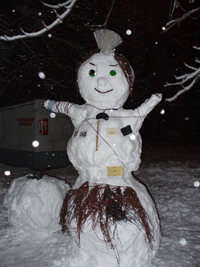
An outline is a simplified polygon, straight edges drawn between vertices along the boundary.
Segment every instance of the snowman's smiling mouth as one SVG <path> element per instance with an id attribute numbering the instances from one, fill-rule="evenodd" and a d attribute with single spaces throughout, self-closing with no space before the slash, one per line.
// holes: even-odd
<path id="1" fill-rule="evenodd" d="M 97 92 L 103 94 L 108 93 L 112 91 L 114 90 L 112 89 L 111 89 L 107 91 L 103 92 L 98 90 L 99 89 L 94 88 Z"/>

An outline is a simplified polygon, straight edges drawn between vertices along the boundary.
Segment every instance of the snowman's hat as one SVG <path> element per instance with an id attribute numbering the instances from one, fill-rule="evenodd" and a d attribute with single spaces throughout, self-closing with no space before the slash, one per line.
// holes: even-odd
<path id="1" fill-rule="evenodd" d="M 112 53 L 114 52 L 116 47 L 118 46 L 123 42 L 121 38 L 116 32 L 106 29 L 95 30 L 94 34 L 98 47 L 102 53 Z"/>

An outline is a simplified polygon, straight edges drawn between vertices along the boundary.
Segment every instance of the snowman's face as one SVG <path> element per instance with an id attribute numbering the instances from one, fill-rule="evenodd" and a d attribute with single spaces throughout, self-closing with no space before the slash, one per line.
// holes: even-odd
<path id="1" fill-rule="evenodd" d="M 91 104 L 98 108 L 105 109 L 114 108 L 118 108 L 122 106 L 128 97 L 129 93 L 129 86 L 124 74 L 121 68 L 118 63 L 115 59 L 113 54 L 106 54 L 98 53 L 95 54 L 85 62 L 81 65 L 78 71 L 78 83 L 81 96 L 83 97 L 87 104 Z"/>

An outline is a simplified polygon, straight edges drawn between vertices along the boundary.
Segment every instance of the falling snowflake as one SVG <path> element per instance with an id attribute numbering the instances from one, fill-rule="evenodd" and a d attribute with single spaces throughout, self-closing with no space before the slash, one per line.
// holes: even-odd
<path id="1" fill-rule="evenodd" d="M 195 187 L 199 187 L 200 186 L 200 182 L 199 181 L 195 181 L 194 184 Z"/>
<path id="2" fill-rule="evenodd" d="M 187 242 L 185 238 L 181 238 L 179 241 L 180 244 L 184 246 L 185 244 L 186 246 Z"/>
<path id="3" fill-rule="evenodd" d="M 33 148 L 34 147 L 38 147 L 39 146 L 39 142 L 36 140 L 35 139 L 32 143 Z"/>
<path id="4" fill-rule="evenodd" d="M 130 134 L 129 138 L 131 139 L 129 140 L 135 140 L 136 138 L 137 137 L 133 134 Z"/>
<path id="5" fill-rule="evenodd" d="M 132 33 L 132 32 L 129 28 L 127 31 L 126 29 L 126 34 L 129 35 L 133 34 Z"/>
<path id="6" fill-rule="evenodd" d="M 46 76 L 45 75 L 43 72 L 39 72 L 38 75 L 41 79 L 45 79 Z"/>
<path id="7" fill-rule="evenodd" d="M 51 118 L 55 118 L 56 116 L 56 114 L 52 112 L 51 111 L 50 116 Z"/>

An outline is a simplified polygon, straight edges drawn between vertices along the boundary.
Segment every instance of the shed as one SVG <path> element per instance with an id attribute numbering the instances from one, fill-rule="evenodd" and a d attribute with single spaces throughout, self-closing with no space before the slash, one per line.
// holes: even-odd
<path id="1" fill-rule="evenodd" d="M 66 151 L 67 142 L 68 142 L 73 132 L 73 126 L 69 117 L 63 114 L 53 114 L 42 107 L 43 99 L 36 99 L 36 100 L 3 108 L 0 109 L 0 162 L 9 165 L 14 166 L 27 167 L 33 170 L 45 170 L 47 169 L 64 167 L 70 164 Z"/>

